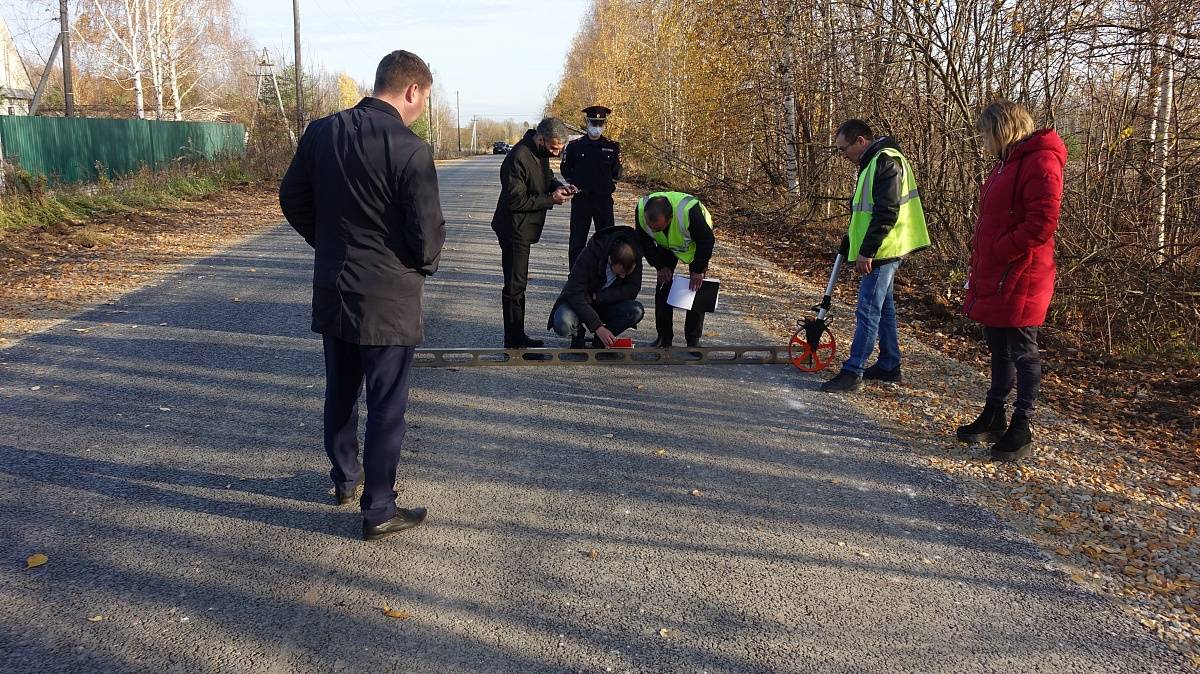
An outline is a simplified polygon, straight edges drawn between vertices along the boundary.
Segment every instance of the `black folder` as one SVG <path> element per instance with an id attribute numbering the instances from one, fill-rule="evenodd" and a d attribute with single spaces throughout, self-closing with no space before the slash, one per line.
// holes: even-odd
<path id="1" fill-rule="evenodd" d="M 713 312 L 717 309 L 717 304 L 720 282 L 716 280 L 707 279 L 703 281 L 701 288 L 696 293 L 692 309 L 704 312 Z"/>
<path id="2" fill-rule="evenodd" d="M 671 304 L 671 306 L 704 312 L 713 312 L 717 308 L 719 288 L 719 281 L 715 279 L 704 279 L 701 287 L 694 295 L 691 307 L 682 306 Z M 672 282 L 672 290 L 679 289 L 686 292 L 689 281 L 688 275 L 676 275 Z M 668 304 L 672 299 L 668 298 Z M 678 301 L 683 303 L 682 299 Z"/>

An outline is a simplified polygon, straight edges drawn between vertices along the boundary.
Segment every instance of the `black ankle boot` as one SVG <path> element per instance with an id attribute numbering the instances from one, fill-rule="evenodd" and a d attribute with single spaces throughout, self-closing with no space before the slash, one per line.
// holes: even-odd
<path id="1" fill-rule="evenodd" d="M 1005 406 L 1003 402 L 987 401 L 983 410 L 976 420 L 967 425 L 958 427 L 956 433 L 959 440 L 966 443 L 987 442 L 998 442 L 1007 429 L 1005 417 Z"/>
<path id="2" fill-rule="evenodd" d="M 1007 429 L 1001 438 L 991 448 L 990 454 L 993 460 L 1006 461 L 1016 461 L 1029 455 L 1033 449 L 1030 422 L 1027 416 L 1020 412 L 1015 412 Z"/>

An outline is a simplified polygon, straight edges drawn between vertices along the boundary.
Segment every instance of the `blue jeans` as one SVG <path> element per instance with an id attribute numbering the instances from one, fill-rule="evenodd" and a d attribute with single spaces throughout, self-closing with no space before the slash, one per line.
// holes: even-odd
<path id="1" fill-rule="evenodd" d="M 642 319 L 644 315 L 644 309 L 641 303 L 635 300 L 626 300 L 611 304 L 594 306 L 601 320 L 615 336 L 632 327 L 636 326 Z M 553 328 L 558 335 L 565 336 L 584 335 L 586 328 L 582 323 L 577 313 L 567 302 L 563 302 L 555 309 L 552 319 Z"/>
<path id="2" fill-rule="evenodd" d="M 895 275 L 901 264 L 899 260 L 872 268 L 871 273 L 861 278 L 856 313 L 856 327 L 848 358 L 843 364 L 843 369 L 861 375 L 878 341 L 879 355 L 877 363 L 881 369 L 893 370 L 900 366 L 900 355 L 895 307 L 893 296 Z"/>

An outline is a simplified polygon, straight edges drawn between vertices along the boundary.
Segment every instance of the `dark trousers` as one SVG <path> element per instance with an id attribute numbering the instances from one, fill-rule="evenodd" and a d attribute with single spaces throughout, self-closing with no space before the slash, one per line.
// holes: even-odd
<path id="1" fill-rule="evenodd" d="M 594 307 L 601 320 L 614 336 L 619 335 L 626 330 L 636 326 L 644 316 L 643 304 L 635 300 L 625 300 L 611 304 L 595 305 Z M 584 336 L 586 329 L 575 310 L 568 303 L 562 302 L 556 309 L 552 318 L 552 324 L 556 333 L 561 336 Z"/>
<path id="2" fill-rule="evenodd" d="M 405 415 L 409 392 L 409 377 L 415 346 L 362 346 L 324 335 L 324 351 L 327 383 L 324 410 L 324 445 L 332 466 L 330 476 L 336 488 L 344 492 L 350 491 L 361 477 L 365 477 L 360 506 L 363 518 L 369 525 L 392 519 L 396 512 L 395 480 L 406 428 Z M 365 380 L 367 417 L 362 464 L 358 459 L 358 399 Z"/>
<path id="3" fill-rule="evenodd" d="M 659 337 L 666 339 L 673 339 L 673 320 L 674 308 L 667 303 L 670 291 L 671 283 L 657 285 L 655 295 L 655 310 L 656 330 Z M 685 318 L 684 333 L 687 346 L 697 346 L 702 335 L 705 312 L 692 310 L 687 310 Z"/>
<path id="4" fill-rule="evenodd" d="M 568 253 L 569 267 L 573 267 L 575 261 L 586 245 L 594 221 L 596 230 L 613 226 L 615 222 L 613 198 L 584 192 L 573 197 L 571 201 L 569 249 Z"/>
<path id="5" fill-rule="evenodd" d="M 1017 397 L 1013 412 L 1023 413 L 1027 418 L 1032 415 L 1040 387 L 1042 372 L 1039 349 L 1037 343 L 1038 327 L 1018 328 L 1002 328 L 984 327 L 983 331 L 991 353 L 991 386 L 987 394 L 987 400 L 1002 403 L 1016 385 Z"/>
<path id="6" fill-rule="evenodd" d="M 528 269 L 531 243 L 498 233 L 498 239 L 502 254 L 502 265 L 504 282 L 502 290 L 502 311 L 504 327 L 504 341 L 506 346 L 520 342 L 525 339 L 524 321 L 525 317 L 525 298 L 528 281 Z"/>

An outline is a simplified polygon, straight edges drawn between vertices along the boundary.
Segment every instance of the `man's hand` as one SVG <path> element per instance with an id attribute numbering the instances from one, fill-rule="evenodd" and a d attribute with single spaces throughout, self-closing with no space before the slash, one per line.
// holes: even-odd
<path id="1" fill-rule="evenodd" d="M 671 282 L 673 278 L 673 269 L 667 268 L 660 268 L 657 271 L 658 286 L 662 286 Z"/>
<path id="2" fill-rule="evenodd" d="M 857 259 L 855 266 L 856 271 L 861 275 L 869 275 L 872 271 L 872 258 L 865 257 L 860 255 Z"/>
<path id="3" fill-rule="evenodd" d="M 614 334 L 606 327 L 602 325 L 595 331 L 595 335 L 599 338 L 606 348 L 611 348 L 616 338 Z"/>
<path id="4" fill-rule="evenodd" d="M 568 188 L 564 186 L 556 189 L 551 195 L 555 204 L 560 205 L 564 204 L 568 200 L 569 200 L 572 194 Z"/>
<path id="5" fill-rule="evenodd" d="M 705 276 L 705 272 L 690 272 L 689 289 L 693 292 L 698 291 L 702 286 Z"/>

